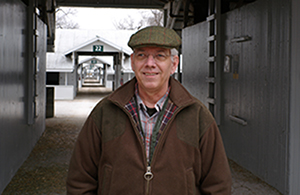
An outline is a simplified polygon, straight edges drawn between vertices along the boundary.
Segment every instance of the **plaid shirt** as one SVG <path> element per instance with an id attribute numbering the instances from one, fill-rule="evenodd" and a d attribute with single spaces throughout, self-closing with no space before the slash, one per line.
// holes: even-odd
<path id="1" fill-rule="evenodd" d="M 156 123 L 158 117 L 169 94 L 169 88 L 168 90 L 164 96 L 155 104 L 155 108 L 157 112 L 151 116 L 148 115 L 146 106 L 145 105 L 141 99 L 138 93 L 137 87 L 136 85 L 135 95 L 125 107 L 131 114 L 136 124 L 136 126 L 139 131 L 144 144 L 148 162 L 151 161 L 151 157 L 154 151 L 151 151 L 152 135 L 154 127 Z M 173 102 L 172 101 L 168 99 L 167 105 L 165 111 L 163 111 L 164 115 L 161 123 L 159 129 L 153 148 L 156 146 L 163 131 L 169 120 L 170 120 L 174 113 L 177 108 L 177 106 L 173 104 Z M 136 107 L 136 102 L 140 106 Z M 137 107 L 138 109 L 139 115 L 137 112 Z M 140 119 L 139 121 L 139 117 L 140 115 Z M 141 124 L 140 126 L 140 122 L 141 120 Z"/>

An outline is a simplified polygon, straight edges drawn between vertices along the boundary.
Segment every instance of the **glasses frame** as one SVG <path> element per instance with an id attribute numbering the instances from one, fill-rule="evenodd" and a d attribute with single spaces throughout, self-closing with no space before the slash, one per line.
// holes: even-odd
<path id="1" fill-rule="evenodd" d="M 141 51 L 137 51 L 135 52 L 134 53 L 135 59 L 139 62 L 146 62 L 148 59 L 150 55 L 151 55 L 156 63 L 160 63 L 165 61 L 170 57 L 175 56 L 171 54 L 163 54 L 162 52 L 154 53 L 156 54 L 151 54 Z M 139 54 L 143 54 L 145 56 L 138 56 Z M 159 56 L 159 55 L 163 55 L 164 56 Z M 161 58 L 163 59 L 160 59 Z"/>

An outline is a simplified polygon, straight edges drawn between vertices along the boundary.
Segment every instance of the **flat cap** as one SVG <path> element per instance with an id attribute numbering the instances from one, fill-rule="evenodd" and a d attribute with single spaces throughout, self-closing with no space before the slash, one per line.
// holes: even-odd
<path id="1" fill-rule="evenodd" d="M 181 39 L 179 35 L 172 29 L 167 28 L 159 26 L 150 26 L 140 30 L 131 36 L 127 46 L 131 47 L 133 49 L 141 47 L 161 47 L 169 49 L 176 48 L 178 49 L 181 44 Z"/>

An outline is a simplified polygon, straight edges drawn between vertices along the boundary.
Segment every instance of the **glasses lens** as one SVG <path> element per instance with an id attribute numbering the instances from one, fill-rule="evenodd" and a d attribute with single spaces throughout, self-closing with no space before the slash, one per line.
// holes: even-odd
<path id="1" fill-rule="evenodd" d="M 155 55 L 155 58 L 156 60 L 161 62 L 166 60 L 168 56 L 165 54 L 159 53 Z"/>
<path id="2" fill-rule="evenodd" d="M 136 51 L 135 56 L 138 61 L 143 61 L 147 60 L 150 55 L 152 55 L 152 56 L 156 62 L 162 62 L 166 60 L 170 55 L 167 55 L 163 53 L 152 54 L 148 54 L 143 52 L 137 52 Z"/>

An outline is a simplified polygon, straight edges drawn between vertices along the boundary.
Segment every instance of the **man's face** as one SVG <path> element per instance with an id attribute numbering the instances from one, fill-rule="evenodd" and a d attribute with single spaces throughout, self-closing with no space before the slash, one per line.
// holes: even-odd
<path id="1" fill-rule="evenodd" d="M 157 47 L 145 47 L 141 48 L 135 49 L 134 53 L 131 56 L 131 66 L 134 72 L 136 77 L 139 84 L 139 90 L 144 90 L 141 92 L 152 93 L 157 93 L 162 92 L 167 90 L 168 86 L 168 82 L 170 75 L 174 73 L 177 67 L 179 60 L 177 56 L 171 56 L 170 49 L 166 49 Z M 173 61 L 171 58 L 173 57 Z"/>

